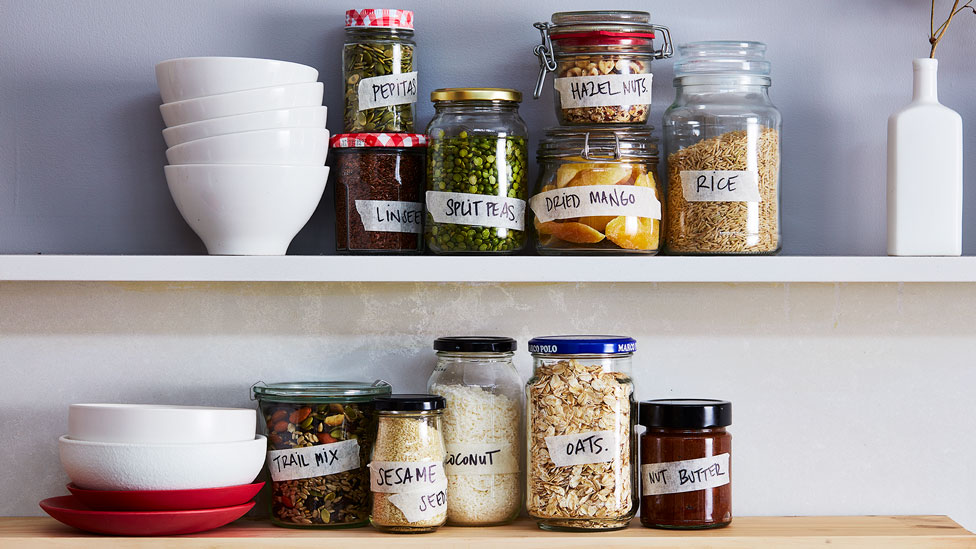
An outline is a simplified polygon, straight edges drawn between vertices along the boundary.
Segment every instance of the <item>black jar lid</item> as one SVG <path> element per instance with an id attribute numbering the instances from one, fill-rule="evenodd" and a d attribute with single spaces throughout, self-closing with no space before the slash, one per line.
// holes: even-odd
<path id="1" fill-rule="evenodd" d="M 493 336 L 454 336 L 437 338 L 434 342 L 433 347 L 436 351 L 485 353 L 498 352 L 514 352 L 517 348 L 517 343 L 515 339 L 507 337 Z"/>
<path id="2" fill-rule="evenodd" d="M 379 397 L 375 398 L 373 402 L 376 411 L 409 412 L 418 411 L 428 411 L 441 410 L 445 408 L 446 402 L 444 398 L 440 396 L 428 394 L 395 394 L 387 396 Z"/>
<path id="3" fill-rule="evenodd" d="M 722 427 L 731 426 L 732 418 L 732 406 L 730 401 L 703 399 L 663 399 L 643 401 L 639 403 L 639 424 L 647 428 L 680 429 L 696 429 Z"/>

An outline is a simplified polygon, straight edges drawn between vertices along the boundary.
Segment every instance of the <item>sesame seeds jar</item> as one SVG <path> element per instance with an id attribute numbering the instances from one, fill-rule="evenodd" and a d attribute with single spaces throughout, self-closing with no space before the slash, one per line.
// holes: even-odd
<path id="1" fill-rule="evenodd" d="M 766 45 L 756 42 L 696 42 L 679 46 L 675 67 L 676 98 L 665 114 L 663 126 L 668 165 L 666 248 L 670 254 L 775 254 L 782 248 L 780 225 L 780 145 L 781 115 L 769 98 L 770 64 L 765 57 Z"/>
<path id="2" fill-rule="evenodd" d="M 561 125 L 619 124 L 643 124 L 647 122 L 651 105 L 651 60 L 671 57 L 672 51 L 669 29 L 663 26 L 651 24 L 649 13 L 637 11 L 579 11 L 553 13 L 551 22 L 534 23 L 542 35 L 542 43 L 534 49 L 542 66 L 533 97 L 540 98 L 547 72 L 554 72 L 556 77 L 553 84 L 557 117 Z M 657 32 L 663 33 L 663 47 L 655 50 L 653 41 Z"/>
<path id="3" fill-rule="evenodd" d="M 528 442 L 527 513 L 545 530 L 613 530 L 627 527 L 637 510 L 637 456 L 634 436 L 635 408 L 630 364 L 637 345 L 633 338 L 619 336 L 555 336 L 530 339 L 529 349 L 534 359 L 534 374 L 526 385 Z"/>
<path id="4" fill-rule="evenodd" d="M 376 397 L 390 394 L 391 386 L 384 382 L 339 382 L 262 383 L 251 388 L 265 420 L 268 438 L 268 469 L 272 480 L 271 517 L 272 523 L 279 526 L 306 528 L 340 528 L 364 526 L 368 524 L 370 509 L 369 477 L 366 466 L 376 433 L 377 423 L 373 402 Z"/>
<path id="5" fill-rule="evenodd" d="M 444 435 L 447 453 L 445 468 L 448 484 L 448 524 L 462 526 L 488 526 L 504 524 L 515 519 L 521 508 L 521 472 L 522 383 L 513 363 L 516 341 L 506 337 L 446 337 L 435 340 L 434 348 L 437 352 L 437 364 L 430 378 L 428 391 L 445 398 Z"/>

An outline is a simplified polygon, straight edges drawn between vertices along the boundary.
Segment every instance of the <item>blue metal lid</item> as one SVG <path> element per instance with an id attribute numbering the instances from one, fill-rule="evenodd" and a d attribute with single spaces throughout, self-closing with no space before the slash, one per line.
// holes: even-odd
<path id="1" fill-rule="evenodd" d="M 550 336 L 534 338 L 529 341 L 529 352 L 535 354 L 624 354 L 636 352 L 636 340 L 630 337 L 622 336 L 596 335 L 574 335 L 572 336 Z"/>

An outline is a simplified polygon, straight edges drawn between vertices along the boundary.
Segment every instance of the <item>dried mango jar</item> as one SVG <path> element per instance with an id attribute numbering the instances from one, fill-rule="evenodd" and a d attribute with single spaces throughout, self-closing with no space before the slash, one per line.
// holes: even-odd
<path id="1" fill-rule="evenodd" d="M 268 438 L 268 455 L 267 466 L 272 480 L 271 517 L 272 523 L 279 526 L 306 528 L 337 528 L 365 526 L 369 522 L 370 496 L 367 465 L 377 428 L 374 398 L 391 394 L 391 386 L 384 382 L 307 382 L 255 385 L 252 390 L 265 420 Z"/>
<path id="2" fill-rule="evenodd" d="M 448 524 L 462 526 L 488 526 L 508 523 L 517 517 L 521 508 L 521 467 L 520 436 L 522 424 L 522 382 L 512 362 L 517 342 L 509 337 L 443 337 L 434 341 L 434 348 L 437 352 L 437 363 L 428 385 L 429 392 L 445 397 L 444 436 L 447 454 L 445 468 L 448 484 Z"/>
<path id="3" fill-rule="evenodd" d="M 662 193 L 656 174 L 658 159 L 657 145 L 649 128 L 590 129 L 562 127 L 548 130 L 539 147 L 540 179 L 530 205 L 533 216 L 537 250 L 542 254 L 657 254 L 661 243 Z"/>
<path id="4" fill-rule="evenodd" d="M 555 72 L 554 89 L 556 113 L 560 125 L 621 124 L 643 124 L 647 122 L 651 105 L 651 60 L 671 57 L 672 49 L 669 30 L 663 26 L 651 24 L 649 13 L 637 11 L 579 11 L 554 13 L 551 22 L 534 23 L 542 34 L 542 43 L 534 49 L 542 66 L 533 97 L 540 98 L 547 72 Z M 658 30 L 665 36 L 661 50 L 654 49 L 653 41 Z"/>
<path id="5" fill-rule="evenodd" d="M 429 139 L 427 167 L 426 220 L 425 229 L 427 248 L 436 254 L 513 254 L 525 247 L 525 212 L 528 189 L 527 180 L 527 127 L 517 112 L 522 94 L 516 90 L 489 88 L 445 88 L 430 93 L 436 113 L 426 129 Z"/>
<path id="6" fill-rule="evenodd" d="M 397 394 L 377 399 L 374 403 L 378 416 L 378 430 L 369 467 L 373 507 L 370 522 L 377 530 L 394 533 L 422 533 L 433 532 L 445 523 L 447 515 L 447 482 L 444 468 L 445 450 L 442 432 L 442 414 L 446 403 L 443 397 L 426 394 Z"/>
<path id="7" fill-rule="evenodd" d="M 665 113 L 663 128 L 668 161 L 666 248 L 669 254 L 773 254 L 781 250 L 780 211 L 780 134 L 782 117 L 769 98 L 770 64 L 765 57 L 766 45 L 756 42 L 697 42 L 679 46 L 675 67 L 676 99 Z"/>
<path id="8" fill-rule="evenodd" d="M 534 359 L 534 374 L 527 384 L 528 471 L 527 476 L 527 512 L 541 528 L 551 530 L 613 530 L 627 527 L 637 510 L 637 452 L 634 438 L 635 408 L 630 364 L 637 345 L 633 338 L 618 336 L 554 336 L 530 339 L 529 349 Z"/>

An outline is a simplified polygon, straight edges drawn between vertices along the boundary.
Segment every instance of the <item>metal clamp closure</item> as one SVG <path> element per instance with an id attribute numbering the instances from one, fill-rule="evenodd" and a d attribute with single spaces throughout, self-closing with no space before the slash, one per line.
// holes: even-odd
<path id="1" fill-rule="evenodd" d="M 654 51 L 655 59 L 661 59 L 673 57 L 673 46 L 670 31 L 667 26 L 657 25 L 652 25 L 655 32 L 660 31 L 663 36 L 663 43 L 661 49 Z"/>
<path id="2" fill-rule="evenodd" d="M 533 26 L 539 30 L 541 35 L 541 44 L 534 48 L 534 52 L 540 61 L 540 71 L 534 91 L 533 98 L 538 99 L 541 95 L 547 73 L 557 71 L 557 65 L 554 57 L 553 48 L 549 32 L 553 25 L 548 22 L 536 22 Z"/>
<path id="3" fill-rule="evenodd" d="M 605 156 L 601 156 L 597 154 L 591 154 L 589 144 L 589 131 L 585 135 L 583 148 L 580 155 L 584 160 L 607 159 L 620 160 L 621 154 L 619 136 L 614 132 L 614 148 L 612 157 Z"/>

